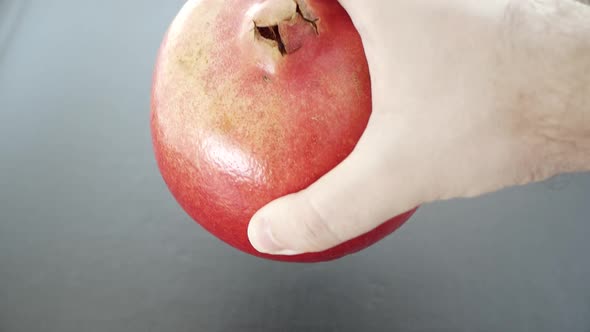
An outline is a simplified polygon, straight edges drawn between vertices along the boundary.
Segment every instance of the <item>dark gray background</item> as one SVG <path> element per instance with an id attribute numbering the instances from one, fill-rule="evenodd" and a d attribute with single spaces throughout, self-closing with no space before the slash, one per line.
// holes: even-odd
<path id="1" fill-rule="evenodd" d="M 161 180 L 152 155 L 149 128 L 149 97 L 152 66 L 163 32 L 183 2 L 178 0 L 83 1 L 75 0 L 0 0 L 0 332 L 67 331 L 426 331 L 590 331 L 590 217 L 590 175 L 567 176 L 524 188 L 516 188 L 477 199 L 439 203 L 422 208 L 408 224 L 384 241 L 356 255 L 329 264 L 295 265 L 264 261 L 239 253 L 207 234 L 179 209 Z"/>

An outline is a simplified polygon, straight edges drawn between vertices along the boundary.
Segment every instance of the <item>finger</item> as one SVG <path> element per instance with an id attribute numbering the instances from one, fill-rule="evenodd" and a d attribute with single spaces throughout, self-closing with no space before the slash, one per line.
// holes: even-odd
<path id="1" fill-rule="evenodd" d="M 400 164 L 388 163 L 381 153 L 368 144 L 359 144 L 359 147 L 339 165 L 305 190 L 275 200 L 258 211 L 251 220 L 248 230 L 248 235 L 253 246 L 260 252 L 271 254 L 292 255 L 310 252 L 317 252 L 325 250 L 370 231 L 392 217 L 412 209 L 419 203 L 414 187 L 418 180 L 409 175 L 408 168 Z M 396 173 L 395 168 L 405 170 Z"/>

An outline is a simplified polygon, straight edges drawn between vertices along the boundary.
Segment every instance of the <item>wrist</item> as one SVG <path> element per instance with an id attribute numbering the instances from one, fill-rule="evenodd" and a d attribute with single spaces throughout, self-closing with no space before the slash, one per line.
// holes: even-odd
<path id="1" fill-rule="evenodd" d="M 511 40 L 516 43 L 514 48 L 518 54 L 516 69 L 519 73 L 515 99 L 516 106 L 522 113 L 518 127 L 522 128 L 530 149 L 536 156 L 535 161 L 542 165 L 533 165 L 537 169 L 542 169 L 550 176 L 560 173 L 590 170 L 590 7 L 574 1 L 546 0 L 516 0 L 518 8 L 513 8 L 513 21 L 508 24 L 514 24 L 515 38 Z"/>

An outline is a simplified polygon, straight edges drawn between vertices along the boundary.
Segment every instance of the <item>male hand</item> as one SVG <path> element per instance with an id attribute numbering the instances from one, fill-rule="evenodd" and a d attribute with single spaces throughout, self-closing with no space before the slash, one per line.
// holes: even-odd
<path id="1" fill-rule="evenodd" d="M 275 200 L 257 212 L 250 223 L 249 236 L 253 246 L 262 252 L 274 254 L 293 254 L 322 251 L 369 231 L 385 221 L 418 205 L 438 200 L 476 196 L 506 187 L 543 180 L 562 172 L 590 169 L 590 8 L 574 1 L 544 0 L 499 0 L 479 1 L 457 0 L 340 0 L 358 29 L 364 43 L 372 80 L 373 111 L 366 131 L 349 157 L 307 189 Z"/>

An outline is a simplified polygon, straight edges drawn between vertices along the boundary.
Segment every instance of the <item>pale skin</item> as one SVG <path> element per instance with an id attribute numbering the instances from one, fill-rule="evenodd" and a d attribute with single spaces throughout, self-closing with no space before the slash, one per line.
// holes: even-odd
<path id="1" fill-rule="evenodd" d="M 453 198 L 470 198 L 513 186 L 542 181 L 561 173 L 590 171 L 590 7 L 574 0 L 495 0 L 481 1 L 459 0 L 340 0 L 361 34 L 372 78 L 373 112 L 365 133 L 350 156 L 334 169 L 305 190 L 275 200 L 257 212 L 251 220 L 248 232 L 251 243 L 259 252 L 288 255 L 322 251 L 369 231 L 390 218 L 420 205 Z"/>

